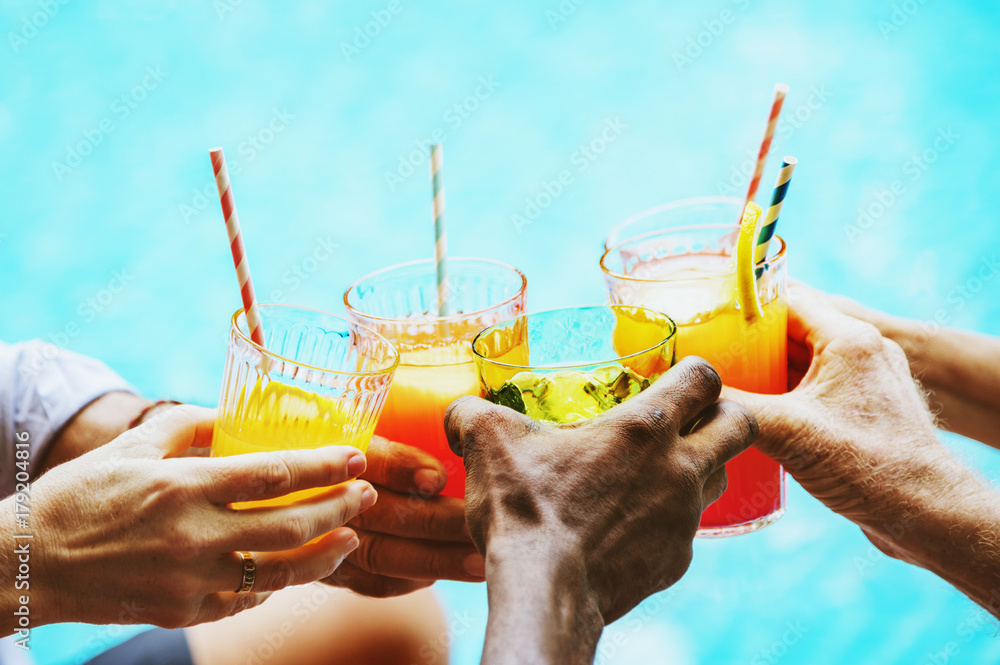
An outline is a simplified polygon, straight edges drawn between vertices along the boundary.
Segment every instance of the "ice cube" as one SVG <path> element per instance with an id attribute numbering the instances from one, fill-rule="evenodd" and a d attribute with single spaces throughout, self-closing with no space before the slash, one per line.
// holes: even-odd
<path id="1" fill-rule="evenodd" d="M 509 381 L 503 384 L 500 389 L 494 392 L 490 397 L 490 401 L 513 409 L 523 414 L 527 414 L 526 407 L 522 395 L 521 389 Z"/>
<path id="2" fill-rule="evenodd" d="M 649 385 L 648 381 L 629 368 L 611 364 L 588 373 L 568 370 L 559 371 L 548 374 L 537 374 L 533 372 L 519 372 L 490 395 L 491 401 L 507 406 L 538 420 L 556 423 L 570 423 L 594 417 L 637 394 Z"/>

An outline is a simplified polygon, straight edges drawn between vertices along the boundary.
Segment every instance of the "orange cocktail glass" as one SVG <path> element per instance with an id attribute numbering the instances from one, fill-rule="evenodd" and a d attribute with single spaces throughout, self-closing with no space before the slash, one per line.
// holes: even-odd
<path id="1" fill-rule="evenodd" d="M 366 451 L 398 363 L 398 352 L 387 339 L 344 318 L 309 308 L 263 303 L 259 307 L 266 348 L 251 340 L 244 311 L 239 309 L 232 318 L 226 364 L 211 449 L 212 457 L 281 450 L 306 449 L 345 444 Z M 328 488 L 314 488 L 271 499 L 254 501 L 252 491 L 232 506 L 236 508 L 289 504 L 321 493 Z"/>
<path id="2" fill-rule="evenodd" d="M 388 338 L 400 351 L 400 363 L 374 433 L 389 439 L 421 448 L 441 460 L 449 477 L 443 495 L 464 497 L 465 475 L 462 460 L 450 451 L 443 428 L 444 413 L 451 402 L 463 395 L 479 395 L 479 390 L 471 346 L 472 339 L 484 328 L 524 313 L 527 281 L 523 274 L 508 264 L 477 258 L 448 258 L 448 301 L 450 316 L 437 317 L 437 289 L 435 264 L 431 259 L 396 265 L 367 275 L 350 286 L 344 296 L 348 317 Z"/>
<path id="3" fill-rule="evenodd" d="M 676 359 L 692 355 L 702 357 L 713 365 L 726 385 L 755 393 L 778 394 L 787 391 L 787 276 L 786 245 L 780 237 L 773 237 L 769 259 L 758 267 L 756 286 L 764 315 L 748 324 L 737 302 L 735 271 L 731 255 L 738 235 L 739 202 L 720 201 L 706 218 L 728 220 L 727 224 L 693 226 L 646 233 L 607 250 L 601 262 L 611 303 L 640 305 L 666 313 L 677 323 Z M 780 465 L 752 447 L 727 464 L 728 486 L 722 497 L 703 512 L 699 536 L 728 536 L 753 531 L 774 522 L 785 510 L 785 473 Z"/>

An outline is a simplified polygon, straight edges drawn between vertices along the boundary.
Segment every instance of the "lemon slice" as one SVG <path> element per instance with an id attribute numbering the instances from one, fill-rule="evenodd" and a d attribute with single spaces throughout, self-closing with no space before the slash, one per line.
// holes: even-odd
<path id="1" fill-rule="evenodd" d="M 749 200 L 745 207 L 741 223 L 735 257 L 736 261 L 737 296 L 740 307 L 748 323 L 753 323 L 757 317 L 763 316 L 755 285 L 755 268 L 754 255 L 759 229 L 763 216 L 761 207 Z"/>

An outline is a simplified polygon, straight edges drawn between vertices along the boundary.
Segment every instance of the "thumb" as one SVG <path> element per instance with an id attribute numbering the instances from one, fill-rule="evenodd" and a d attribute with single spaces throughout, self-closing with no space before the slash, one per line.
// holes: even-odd
<path id="1" fill-rule="evenodd" d="M 820 353 L 824 347 L 836 338 L 847 338 L 862 334 L 864 328 L 871 329 L 871 324 L 847 314 L 839 308 L 830 295 L 798 282 L 788 288 L 788 336 L 790 340 L 812 349 L 814 355 Z"/>
<path id="2" fill-rule="evenodd" d="M 812 457 L 812 452 L 801 449 L 808 438 L 800 435 L 810 427 L 803 407 L 793 395 L 768 395 L 749 392 L 729 387 L 724 387 L 722 393 L 723 398 L 737 402 L 753 413 L 758 423 L 759 435 L 753 445 L 773 459 L 786 466 L 795 465 L 801 466 L 803 457 Z"/>
<path id="3" fill-rule="evenodd" d="M 432 455 L 423 450 L 379 436 L 373 436 L 366 453 L 367 467 L 361 478 L 403 494 L 419 492 L 426 496 L 436 494 L 443 489 L 448 474 L 443 464 Z"/>
<path id="4" fill-rule="evenodd" d="M 509 440 L 523 433 L 539 426 L 537 422 L 509 407 L 496 405 L 481 398 L 473 396 L 463 396 L 454 401 L 447 409 L 444 419 L 444 427 L 449 445 L 455 454 L 464 457 L 468 449 L 475 448 L 477 443 L 499 440 Z"/>
<path id="5" fill-rule="evenodd" d="M 216 410 L 192 405 L 180 405 L 158 414 L 153 418 L 119 436 L 116 442 L 125 447 L 125 451 L 134 456 L 155 459 L 160 459 L 178 456 L 192 446 L 206 446 L 211 444 L 216 415 Z"/>

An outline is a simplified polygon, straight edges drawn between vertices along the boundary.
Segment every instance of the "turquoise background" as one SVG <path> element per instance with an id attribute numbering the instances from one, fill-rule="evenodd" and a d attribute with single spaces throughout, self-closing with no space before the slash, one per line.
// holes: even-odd
<path id="1" fill-rule="evenodd" d="M 689 196 L 742 192 L 776 81 L 791 87 L 763 184 L 772 183 L 782 153 L 800 160 L 778 230 L 791 244 L 790 272 L 798 278 L 900 314 L 993 333 L 1000 331 L 997 194 L 1000 183 L 1000 7 L 995 2 L 710 0 L 700 3 L 521 0 L 487 3 L 363 0 L 319 2 L 83 0 L 0 1 L 3 31 L 0 47 L 0 281 L 0 339 L 43 338 L 103 359 L 149 395 L 213 404 L 218 396 L 229 315 L 240 302 L 206 150 L 218 144 L 226 149 L 259 298 L 340 310 L 341 292 L 356 276 L 391 263 L 431 256 L 433 238 L 426 143 L 444 142 L 451 253 L 511 261 L 528 274 L 530 309 L 599 302 L 604 298 L 597 263 L 602 237 L 617 221 L 654 205 Z M 960 594 L 930 574 L 877 554 L 856 527 L 828 512 L 792 482 L 787 515 L 773 527 L 743 538 L 697 542 L 691 571 L 675 588 L 650 600 L 606 631 L 598 661 L 604 663 L 937 663 L 952 644 L 950 662 L 997 662 L 996 625 Z M 486 612 L 484 587 L 439 584 L 453 620 L 454 663 L 477 662 Z M 88 638 L 53 627 L 37 633 L 36 654 L 43 663 L 68 662 Z M 993 481 L 1000 472 L 998 452 L 949 437 L 957 452 Z"/>

